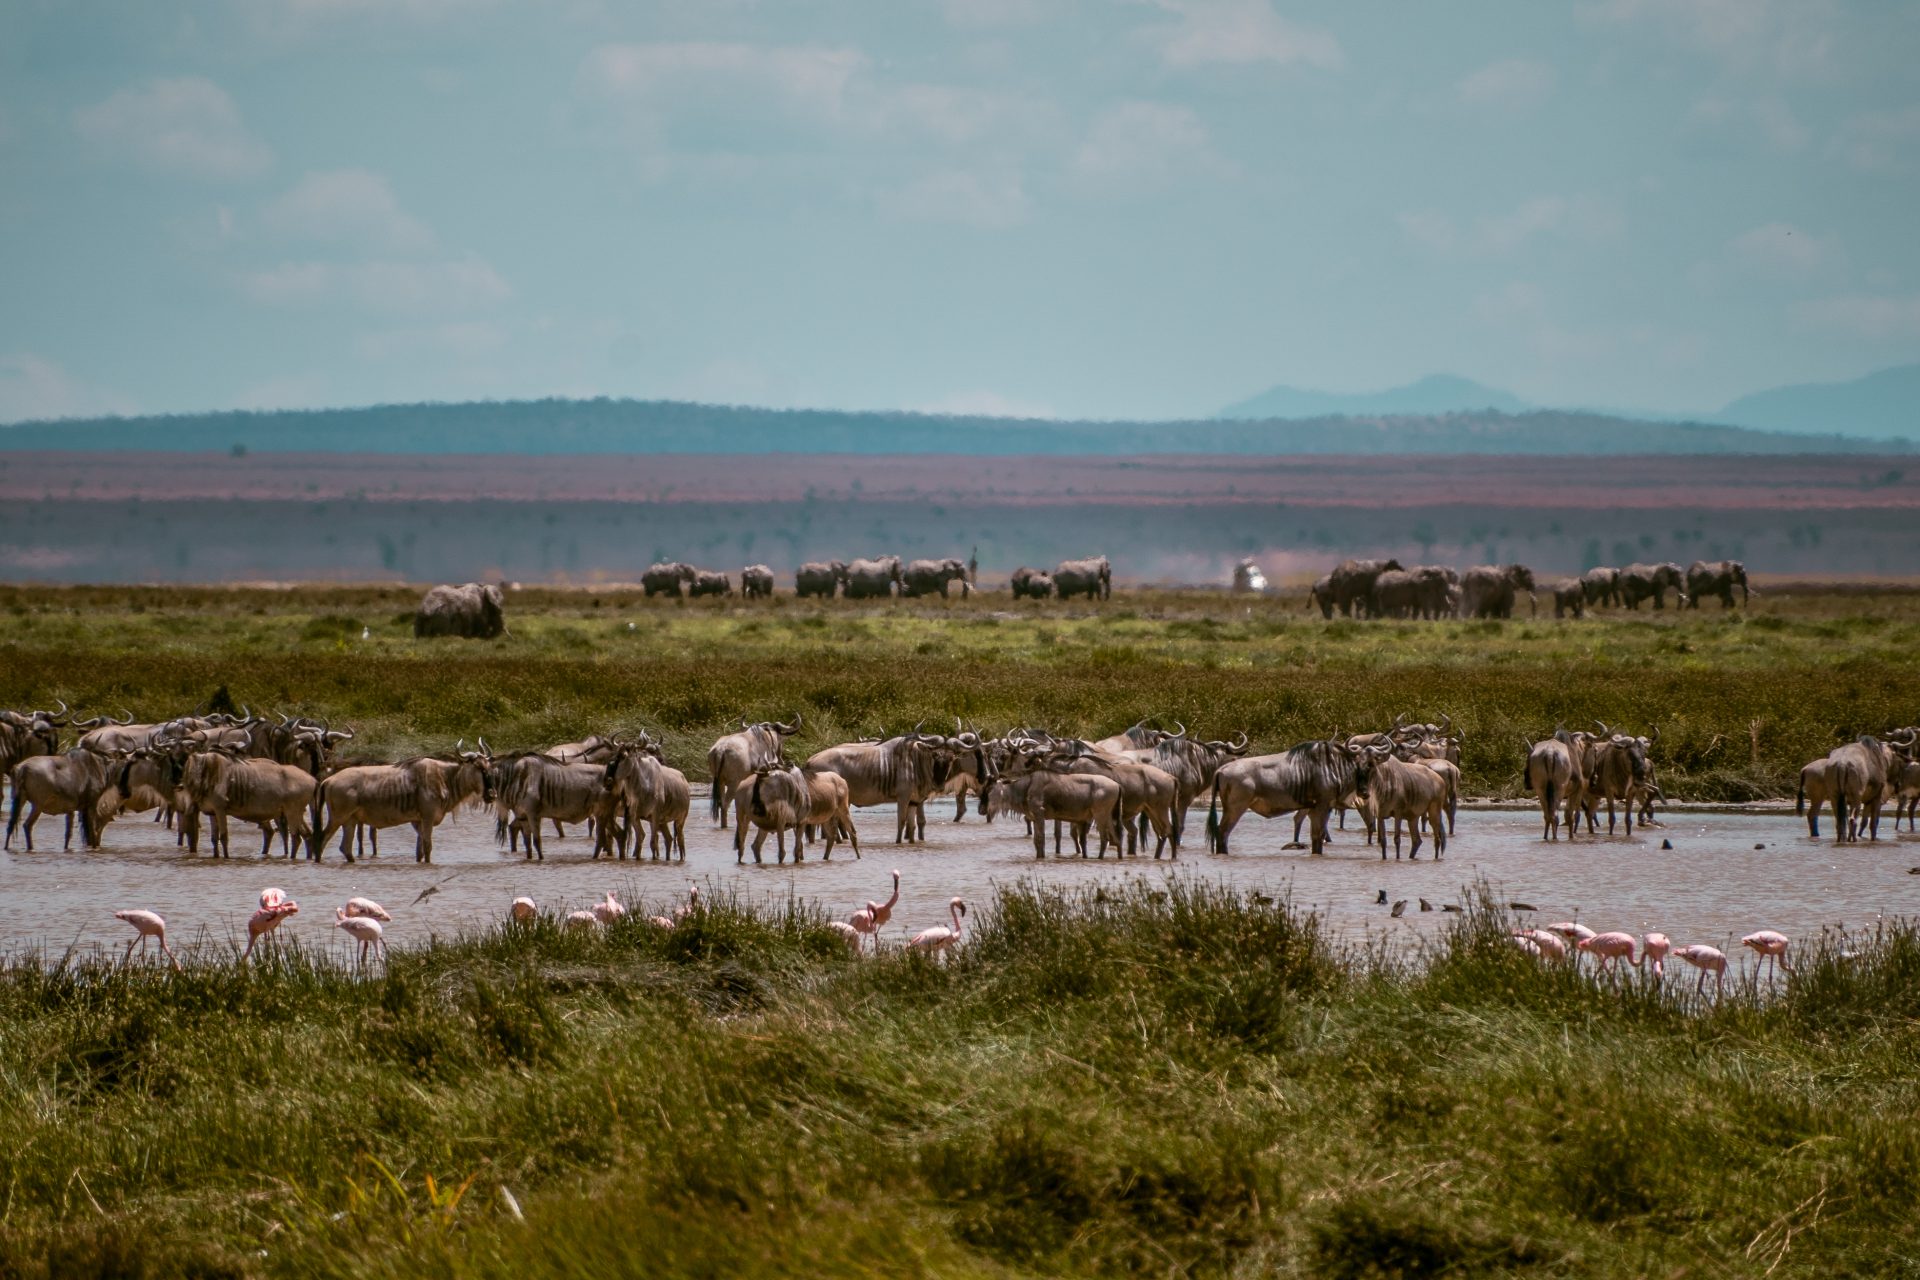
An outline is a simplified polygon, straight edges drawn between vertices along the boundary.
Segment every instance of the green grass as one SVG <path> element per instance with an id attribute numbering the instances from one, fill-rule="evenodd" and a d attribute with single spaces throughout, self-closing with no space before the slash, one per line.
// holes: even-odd
<path id="1" fill-rule="evenodd" d="M 1478 795 L 1518 794 L 1523 741 L 1545 735 L 1557 721 L 1662 727 L 1655 759 L 1669 797 L 1737 801 L 1791 793 L 1800 764 L 1829 750 L 1837 735 L 1913 722 L 1920 706 L 1912 654 L 1920 650 L 1920 596 L 1903 590 L 1768 593 L 1749 610 L 1614 614 L 1573 622 L 1328 623 L 1288 598 L 1247 601 L 1209 592 L 1128 592 L 1101 606 L 1019 605 L 992 593 L 964 602 L 645 602 L 632 593 L 527 589 L 510 597 L 510 634 L 495 642 L 414 641 L 408 620 L 418 592 L 402 588 L 12 588 L 0 589 L 0 706 L 62 698 L 85 709 L 162 717 L 199 704 L 223 686 L 242 703 L 330 716 L 360 730 L 356 751 L 381 756 L 486 735 L 496 747 L 568 740 L 587 730 L 643 725 L 666 738 L 673 761 L 700 777 L 707 745 L 742 717 L 805 715 L 801 747 L 963 715 L 992 731 L 1020 723 L 1101 736 L 1148 714 L 1176 717 L 1210 736 L 1246 730 L 1262 750 L 1329 733 L 1378 727 L 1403 710 L 1425 718 L 1449 712 L 1464 732 L 1467 786 Z"/>
<path id="2" fill-rule="evenodd" d="M 944 966 L 901 954 L 856 963 L 808 912 L 754 915 L 724 901 L 668 936 L 631 922 L 587 938 L 541 923 L 394 954 L 388 974 L 361 980 L 293 953 L 253 970 L 196 958 L 185 974 L 19 963 L 0 973 L 1 1275 L 574 1276 L 1433 1275 L 1912 1275 L 1920 1252 L 1912 1206 L 1920 1195 L 1920 937 L 1907 925 L 1801 956 L 1801 976 L 1779 995 L 1736 988 L 1718 1005 L 1694 999 L 1689 981 L 1608 988 L 1522 958 L 1482 906 L 1416 964 L 1338 948 L 1308 914 L 1191 883 L 1069 896 L 1019 886 L 977 911 L 974 941 Z"/>

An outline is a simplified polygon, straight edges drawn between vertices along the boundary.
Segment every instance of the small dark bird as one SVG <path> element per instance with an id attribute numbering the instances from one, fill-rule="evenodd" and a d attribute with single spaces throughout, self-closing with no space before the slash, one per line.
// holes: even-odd
<path id="1" fill-rule="evenodd" d="M 1384 889 L 1380 889 L 1377 894 L 1376 905 L 1385 905 L 1389 902 L 1387 893 Z M 1916 869 L 1916 873 L 1920 873 L 1920 869 Z"/>
<path id="2" fill-rule="evenodd" d="M 1250 895 L 1250 901 L 1254 904 L 1261 907 L 1270 906 L 1274 900 L 1271 896 L 1260 893 L 1254 893 Z"/>
<path id="3" fill-rule="evenodd" d="M 1458 904 L 1442 904 L 1442 910 L 1446 912 L 1460 913 L 1462 909 Z"/>
<path id="4" fill-rule="evenodd" d="M 1908 874 L 1913 875 L 1920 876 L 1920 867 L 1915 867 L 1910 869 Z"/>
<path id="5" fill-rule="evenodd" d="M 418 905 L 438 892 L 441 885 L 453 879 L 455 875 L 450 875 L 441 881 L 422 890 L 414 900 L 412 905 Z"/>
<path id="6" fill-rule="evenodd" d="M 1423 897 L 1418 900 L 1421 912 L 1431 912 L 1433 908 L 1429 901 Z"/>
<path id="7" fill-rule="evenodd" d="M 1767 846 L 1763 843 L 1757 843 L 1753 846 L 1755 850 L 1762 850 Z"/>
<path id="8" fill-rule="evenodd" d="M 1518 912 L 1532 912 L 1538 909 L 1531 904 L 1520 902 L 1510 902 L 1508 905 L 1510 910 Z"/>
<path id="9" fill-rule="evenodd" d="M 1400 918 L 1403 914 L 1408 904 L 1406 900 L 1398 900 L 1393 905 L 1390 914 L 1392 918 Z"/>
<path id="10" fill-rule="evenodd" d="M 1670 839 L 1663 839 L 1661 846 L 1662 850 L 1672 850 L 1673 846 Z"/>

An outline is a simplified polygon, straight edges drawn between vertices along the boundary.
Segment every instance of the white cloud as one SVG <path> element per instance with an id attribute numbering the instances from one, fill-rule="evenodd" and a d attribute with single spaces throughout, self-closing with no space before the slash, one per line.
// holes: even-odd
<path id="1" fill-rule="evenodd" d="M 1907 171 L 1920 166 L 1920 103 L 1901 110 L 1857 115 L 1845 121 L 1832 140 L 1830 151 L 1857 169 L 1868 172 L 1891 173 Z"/>
<path id="2" fill-rule="evenodd" d="M 1738 71 L 1806 77 L 1824 77 L 1836 66 L 1833 0 L 1603 0 L 1586 8 L 1586 17 L 1605 25 L 1646 27 L 1676 46 L 1716 60 Z"/>
<path id="3" fill-rule="evenodd" d="M 155 79 L 121 90 L 102 102 L 75 112 L 75 127 L 82 136 L 107 149 L 127 155 L 140 164 L 157 172 L 223 180 L 238 180 L 262 174 L 272 163 L 272 151 L 249 131 L 231 97 L 214 82 L 197 76 L 172 79 Z"/>
<path id="4" fill-rule="evenodd" d="M 903 85 L 884 92 L 884 108 L 888 121 L 953 146 L 998 141 L 1044 129 L 1054 113 L 1050 105 L 1013 94 L 967 87 L 915 83 Z"/>
<path id="5" fill-rule="evenodd" d="M 881 205 L 893 215 L 917 220 L 956 223 L 986 229 L 1003 229 L 1024 222 L 1030 206 L 1019 175 L 1010 171 L 983 171 L 951 169 L 930 173 L 905 188 L 882 196 Z"/>
<path id="6" fill-rule="evenodd" d="M 1853 295 L 1829 297 L 1804 303 L 1796 310 L 1799 318 L 1807 327 L 1837 332 L 1876 341 L 1907 341 L 1920 339 L 1920 295 Z"/>
<path id="7" fill-rule="evenodd" d="M 436 239 L 428 227 L 402 209 L 385 177 L 367 170 L 350 169 L 307 173 L 292 189 L 268 205 L 264 213 L 268 228 L 283 235 L 317 242 L 355 245 L 375 251 L 407 254 L 432 250 Z"/>
<path id="8" fill-rule="evenodd" d="M 869 65 L 866 56 L 855 49 L 712 42 L 606 44 L 591 51 L 582 63 L 579 80 L 586 89 L 605 98 L 635 102 L 651 108 L 665 108 L 691 96 L 709 101 L 744 91 L 771 99 L 774 106 L 827 117 L 840 115 L 851 79 Z"/>
<path id="9" fill-rule="evenodd" d="M 1780 98 L 1733 99 L 1710 96 L 1693 103 L 1687 118 L 1687 125 L 1697 133 L 1738 136 L 1747 135 L 1756 136 L 1775 150 L 1791 154 L 1805 148 L 1811 133 Z"/>
<path id="10" fill-rule="evenodd" d="M 1148 33 L 1168 65 L 1183 69 L 1214 65 L 1250 65 L 1263 63 L 1336 69 L 1345 63 L 1339 42 L 1327 31 L 1298 25 L 1275 13 L 1269 0 L 1153 0 L 1159 8 L 1177 16 L 1179 21 Z"/>
<path id="11" fill-rule="evenodd" d="M 1431 210 L 1406 211 L 1398 216 L 1398 223 L 1408 239 L 1429 250 L 1445 253 L 1459 252 L 1494 256 L 1513 253 L 1536 239 L 1549 235 L 1589 242 L 1615 238 L 1624 230 L 1624 219 L 1615 204 L 1594 198 L 1547 195 L 1529 199 L 1509 211 L 1481 216 L 1469 226 L 1460 226 L 1444 213 Z"/>
<path id="12" fill-rule="evenodd" d="M 32 353 L 18 352 L 0 355 L 0 422 L 7 422 L 134 413 L 134 403 L 118 393 L 88 385 L 75 378 L 54 361 Z"/>
<path id="13" fill-rule="evenodd" d="M 258 303 L 289 307 L 307 307 L 347 303 L 378 312 L 410 314 L 457 313 L 497 304 L 513 295 L 510 288 L 488 263 L 473 258 L 434 262 L 374 261 L 354 263 L 290 262 L 241 274 L 238 283 L 243 294 Z"/>
<path id="14" fill-rule="evenodd" d="M 1527 59 L 1509 59 L 1494 62 L 1478 69 L 1459 81 L 1455 91 L 1460 101 L 1473 105 L 1520 107 L 1535 105 L 1548 95 L 1554 85 L 1554 73 L 1546 63 Z"/>
<path id="15" fill-rule="evenodd" d="M 1004 396 L 989 390 L 980 389 L 957 392 L 917 406 L 915 411 L 929 414 L 1024 419 L 1050 419 L 1058 416 L 1054 410 L 1044 405 Z"/>
<path id="16" fill-rule="evenodd" d="M 1185 106 L 1140 101 L 1123 103 L 1106 110 L 1094 119 L 1087 136 L 1073 157 L 1074 172 L 1091 180 L 1149 183 L 1165 180 L 1184 168 L 1214 164 L 1206 129 L 1196 113 Z"/>

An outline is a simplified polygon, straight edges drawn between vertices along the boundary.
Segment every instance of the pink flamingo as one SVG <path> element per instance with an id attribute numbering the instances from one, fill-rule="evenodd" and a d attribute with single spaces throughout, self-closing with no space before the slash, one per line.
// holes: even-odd
<path id="1" fill-rule="evenodd" d="M 1531 943 L 1536 954 L 1558 962 L 1564 962 L 1568 955 L 1566 944 L 1561 936 L 1547 929 L 1530 929 L 1518 931 L 1514 934 L 1516 940 L 1523 940 Z"/>
<path id="2" fill-rule="evenodd" d="M 592 929 L 598 926 L 600 921 L 592 910 L 576 910 L 568 914 L 563 922 L 568 929 Z"/>
<path id="3" fill-rule="evenodd" d="M 598 922 L 604 925 L 610 925 L 627 914 L 627 908 L 618 902 L 613 891 L 609 890 L 606 894 L 604 901 L 594 904 L 591 910 Z"/>
<path id="4" fill-rule="evenodd" d="M 1579 950 L 1589 952 L 1600 957 L 1600 966 L 1610 974 L 1614 973 L 1614 961 L 1624 959 L 1630 964 L 1636 964 L 1634 957 L 1636 939 L 1629 933 L 1612 931 L 1581 939 L 1577 945 Z"/>
<path id="5" fill-rule="evenodd" d="M 529 897 L 522 896 L 514 898 L 510 907 L 510 914 L 513 921 L 523 925 L 532 923 L 538 916 L 537 904 Z"/>
<path id="6" fill-rule="evenodd" d="M 364 967 L 370 946 L 376 950 L 381 959 L 386 959 L 386 947 L 383 927 L 378 920 L 370 917 L 349 915 L 345 906 L 337 909 L 335 928 L 341 929 L 360 943 L 359 963 Z"/>
<path id="7" fill-rule="evenodd" d="M 364 897 L 349 898 L 343 909 L 348 916 L 369 918 L 382 922 L 391 922 L 392 917 L 379 903 Z"/>
<path id="8" fill-rule="evenodd" d="M 126 922 L 136 930 L 136 937 L 128 941 L 126 953 L 123 957 L 123 966 L 130 961 L 131 953 L 137 942 L 144 956 L 147 942 L 150 938 L 158 940 L 160 949 L 178 972 L 181 967 L 176 956 L 171 951 L 166 940 L 164 919 L 155 912 L 144 910 L 122 910 L 114 913 L 116 919 Z"/>
<path id="9" fill-rule="evenodd" d="M 673 911 L 673 920 L 677 923 L 700 909 L 700 888 L 696 885 L 690 885 L 688 902 Z"/>
<path id="10" fill-rule="evenodd" d="M 884 904 L 869 900 L 864 907 L 854 912 L 849 918 L 848 924 L 859 935 L 865 935 L 872 938 L 876 954 L 879 949 L 879 931 L 890 919 L 899 897 L 900 872 L 896 870 L 892 872 L 893 888 L 891 897 Z"/>
<path id="11" fill-rule="evenodd" d="M 857 956 L 861 952 L 863 940 L 862 932 L 853 924 L 837 921 L 829 921 L 826 926 L 839 935 L 842 939 Z M 862 913 L 856 913 L 856 917 Z"/>
<path id="12" fill-rule="evenodd" d="M 1640 963 L 1650 965 L 1656 981 L 1664 978 L 1664 959 L 1672 951 L 1672 943 L 1665 934 L 1657 932 L 1649 932 L 1642 938 Z"/>
<path id="13" fill-rule="evenodd" d="M 285 896 L 282 890 L 270 889 L 262 892 L 260 908 L 253 913 L 248 922 L 249 942 L 242 956 L 243 962 L 248 959 L 261 938 L 274 930 L 287 918 L 299 912 L 298 904 Z"/>
<path id="14" fill-rule="evenodd" d="M 1705 978 L 1710 971 L 1716 978 L 1716 995 L 1722 990 L 1727 962 L 1725 954 L 1717 948 L 1703 944 L 1694 944 L 1671 951 L 1673 956 L 1695 966 L 1700 971 L 1696 987 L 1697 992 L 1703 991 Z"/>
<path id="15" fill-rule="evenodd" d="M 943 953 L 950 949 L 960 939 L 963 919 L 967 908 L 962 898 L 957 896 L 950 900 L 949 908 L 952 924 L 951 928 L 945 925 L 933 926 L 913 936 L 908 943 L 910 949 L 929 954 Z"/>
<path id="16" fill-rule="evenodd" d="M 1765 964 L 1774 965 L 1791 975 L 1795 972 L 1787 960 L 1787 953 L 1790 941 L 1784 934 L 1770 930 L 1761 930 L 1741 938 L 1742 944 L 1761 955 Z"/>
<path id="17" fill-rule="evenodd" d="M 1511 938 L 1512 943 L 1521 950 L 1536 959 L 1543 958 L 1543 951 L 1532 937 L 1525 934 L 1513 934 Z"/>
<path id="18" fill-rule="evenodd" d="M 1595 931 L 1576 922 L 1567 921 L 1550 924 L 1545 927 L 1547 931 L 1558 935 L 1568 942 L 1577 944 L 1597 936 Z"/>

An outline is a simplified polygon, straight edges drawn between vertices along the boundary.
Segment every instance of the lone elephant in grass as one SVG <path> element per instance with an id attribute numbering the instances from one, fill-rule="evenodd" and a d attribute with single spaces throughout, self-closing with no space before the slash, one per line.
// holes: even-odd
<path id="1" fill-rule="evenodd" d="M 415 638 L 445 636 L 491 639 L 504 633 L 504 596 L 501 587 L 490 584 L 469 583 L 462 585 L 437 585 L 426 593 L 415 615 L 414 632 Z"/>
<path id="2" fill-rule="evenodd" d="M 1724 560 L 1715 562 L 1696 561 L 1686 571 L 1686 607 L 1698 608 L 1702 597 L 1719 597 L 1724 608 L 1732 608 L 1734 604 L 1733 591 L 1737 585 L 1742 593 L 1742 603 L 1748 602 L 1751 594 L 1744 565 L 1739 561 Z"/>

